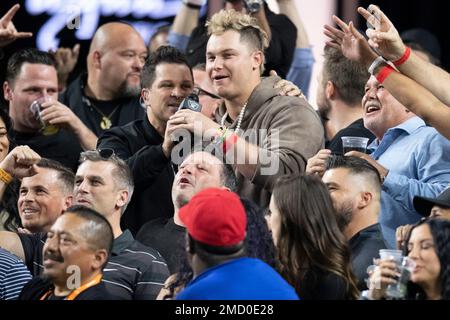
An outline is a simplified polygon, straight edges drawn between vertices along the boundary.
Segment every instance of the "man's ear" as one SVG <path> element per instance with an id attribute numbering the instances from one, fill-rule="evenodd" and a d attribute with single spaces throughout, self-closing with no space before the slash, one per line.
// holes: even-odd
<path id="1" fill-rule="evenodd" d="M 329 81 L 327 81 L 325 88 L 325 94 L 327 99 L 329 100 L 335 97 L 336 92 L 336 88 L 333 82 Z"/>
<path id="2" fill-rule="evenodd" d="M 264 60 L 263 57 L 263 53 L 259 50 L 253 53 L 253 70 L 260 69 L 261 63 L 262 65 Z"/>
<path id="3" fill-rule="evenodd" d="M 370 192 L 360 192 L 358 203 L 357 205 L 358 209 L 362 209 L 368 206 L 371 202 L 373 198 L 373 194 Z"/>
<path id="4" fill-rule="evenodd" d="M 129 198 L 129 194 L 128 190 L 121 190 L 119 196 L 119 197 L 116 202 L 116 205 L 120 208 L 124 207 L 128 202 Z"/>
<path id="5" fill-rule="evenodd" d="M 143 88 L 141 91 L 141 97 L 144 102 L 145 105 L 149 105 L 148 100 L 149 102 L 150 94 L 150 89 L 146 88 Z"/>
<path id="6" fill-rule="evenodd" d="M 9 81 L 4 81 L 3 86 L 4 98 L 7 102 L 8 101 L 12 100 L 12 90 L 8 82 Z"/>
<path id="7" fill-rule="evenodd" d="M 100 52 L 98 51 L 94 51 L 93 54 L 93 64 L 95 68 L 100 69 L 101 67 L 101 60 L 102 56 Z"/>
<path id="8" fill-rule="evenodd" d="M 72 207 L 73 199 L 73 195 L 70 195 L 65 197 L 63 207 L 63 211 L 66 211 L 71 205 Z"/>
<path id="9" fill-rule="evenodd" d="M 106 249 L 99 249 L 98 251 L 97 249 L 94 255 L 94 258 L 92 262 L 92 266 L 94 270 L 99 270 L 106 262 L 108 258 L 108 254 Z"/>

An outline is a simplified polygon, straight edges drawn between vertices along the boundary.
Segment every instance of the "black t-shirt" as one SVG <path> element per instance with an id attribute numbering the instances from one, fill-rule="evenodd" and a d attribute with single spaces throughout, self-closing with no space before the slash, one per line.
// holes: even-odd
<path id="1" fill-rule="evenodd" d="M 78 166 L 79 157 L 82 149 L 78 139 L 73 133 L 64 129 L 60 128 L 57 133 L 49 135 L 44 135 L 40 133 L 25 133 L 13 131 L 12 136 L 17 145 L 27 145 L 41 156 L 47 158 L 58 161 L 65 166 L 71 169 L 75 172 Z"/>
<path id="2" fill-rule="evenodd" d="M 137 240 L 147 246 L 156 249 L 163 257 L 166 261 L 171 274 L 178 272 L 180 267 L 180 258 L 184 256 L 186 239 L 185 236 L 187 230 L 183 227 L 175 224 L 173 218 L 168 219 L 166 218 L 161 218 L 159 219 L 155 219 L 146 223 L 139 231 L 137 235 Z"/>
<path id="3" fill-rule="evenodd" d="M 59 99 L 62 103 L 69 107 L 75 114 L 97 137 L 107 130 L 100 127 L 103 116 L 110 118 L 112 127 L 124 125 L 135 120 L 142 119 L 145 117 L 145 110 L 140 104 L 138 96 L 132 97 L 126 97 L 108 101 L 101 101 L 89 98 L 84 94 L 84 89 L 87 79 L 87 74 L 83 74 L 78 77 L 60 94 Z"/>
<path id="4" fill-rule="evenodd" d="M 300 283 L 300 288 L 298 292 L 300 299 L 309 300 L 346 300 L 350 298 L 347 295 L 347 283 L 343 278 L 333 273 L 324 271 L 318 268 L 314 268 L 309 271 L 305 277 Z"/>
<path id="5" fill-rule="evenodd" d="M 383 237 L 380 224 L 377 223 L 366 228 L 357 233 L 349 240 L 349 244 L 351 251 L 352 268 L 355 275 L 358 279 L 358 288 L 360 291 L 368 289 L 364 279 L 368 278 L 367 267 L 373 264 L 373 258 L 377 258 L 379 255 L 379 250 L 389 248 Z"/>
<path id="6" fill-rule="evenodd" d="M 40 298 L 46 294 L 49 290 L 53 289 L 52 283 L 48 280 L 41 277 L 35 277 L 26 284 L 23 288 L 19 296 L 19 300 L 40 300 Z M 80 293 L 74 300 L 114 300 L 112 296 L 107 291 L 103 282 L 97 284 L 88 288 Z M 67 297 L 59 297 L 51 294 L 44 300 L 63 300 Z"/>
<path id="7" fill-rule="evenodd" d="M 330 149 L 333 153 L 343 155 L 342 139 L 341 138 L 345 136 L 360 137 L 364 137 L 369 138 L 368 146 L 375 138 L 375 137 L 368 129 L 364 127 L 364 123 L 362 118 L 357 120 L 351 124 L 347 127 L 342 129 L 338 132 L 336 134 L 331 140 L 326 142 L 325 147 L 326 149 Z"/>

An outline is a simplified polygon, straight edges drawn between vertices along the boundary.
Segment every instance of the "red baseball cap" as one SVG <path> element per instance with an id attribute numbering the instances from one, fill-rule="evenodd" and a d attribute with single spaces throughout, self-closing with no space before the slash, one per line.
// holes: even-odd
<path id="1" fill-rule="evenodd" d="M 184 206 L 180 209 L 179 216 L 186 227 L 190 235 L 196 240 L 208 245 L 222 247 L 231 246 L 237 244 L 245 239 L 247 219 L 244 207 L 238 195 L 225 189 L 210 188 L 201 191 L 197 194 Z"/>

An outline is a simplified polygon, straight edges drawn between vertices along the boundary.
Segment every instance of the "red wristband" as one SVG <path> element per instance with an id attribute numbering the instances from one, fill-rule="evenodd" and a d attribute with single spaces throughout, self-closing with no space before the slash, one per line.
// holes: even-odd
<path id="1" fill-rule="evenodd" d="M 228 149 L 234 145 L 237 141 L 238 137 L 235 133 L 231 133 L 228 138 L 223 142 L 223 154 L 225 155 L 228 151 Z"/>
<path id="2" fill-rule="evenodd" d="M 411 52 L 411 48 L 410 47 L 406 47 L 406 49 L 402 57 L 392 63 L 396 66 L 398 66 L 402 64 L 407 61 L 410 56 Z"/>
<path id="3" fill-rule="evenodd" d="M 376 78 L 379 84 L 382 84 L 389 75 L 394 71 L 396 71 L 392 67 L 388 65 L 388 66 L 383 67 L 377 75 Z"/>

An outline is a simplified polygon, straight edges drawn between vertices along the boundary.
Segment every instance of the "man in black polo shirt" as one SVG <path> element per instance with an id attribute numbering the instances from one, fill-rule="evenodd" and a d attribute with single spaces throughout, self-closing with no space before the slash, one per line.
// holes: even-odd
<path id="1" fill-rule="evenodd" d="M 353 271 L 358 279 L 358 288 L 361 290 L 366 290 L 367 267 L 373 264 L 373 259 L 379 257 L 379 250 L 388 248 L 381 231 L 381 228 L 378 222 L 378 216 L 380 211 L 381 183 L 378 172 L 373 166 L 363 159 L 354 157 L 332 156 L 328 161 L 326 165 L 326 170 L 322 178 L 323 182 L 327 185 L 336 211 L 338 224 L 349 242 L 351 253 Z"/>
<path id="2" fill-rule="evenodd" d="M 99 27 L 93 37 L 87 59 L 87 74 L 83 74 L 74 80 L 60 96 L 60 100 L 71 108 L 87 127 L 98 137 L 106 130 L 112 127 L 125 124 L 145 117 L 145 110 L 141 106 L 139 101 L 140 87 L 140 73 L 147 55 L 147 49 L 144 41 L 138 32 L 130 25 L 120 22 L 110 22 Z"/>
<path id="3" fill-rule="evenodd" d="M 64 215 L 58 218 L 49 231 L 43 250 L 44 258 L 43 262 L 44 268 L 42 277 L 36 277 L 26 284 L 20 295 L 20 300 L 108 300 L 113 298 L 109 293 L 104 282 L 102 282 L 102 270 L 105 266 L 111 252 L 113 241 L 113 232 L 107 220 L 97 212 L 84 206 L 74 206 L 67 209 Z"/>
<path id="4" fill-rule="evenodd" d="M 18 145 L 28 145 L 41 156 L 58 161 L 71 169 L 76 170 L 79 153 L 83 150 L 95 149 L 96 137 L 68 107 L 57 101 L 58 84 L 55 60 L 50 54 L 36 49 L 26 49 L 14 53 L 8 61 L 6 76 L 6 80 L 3 86 L 4 97 L 9 103 L 9 112 L 13 125 L 12 135 Z M 37 100 L 41 106 L 36 104 L 32 105 Z"/>
<path id="5" fill-rule="evenodd" d="M 129 169 L 123 161 L 111 153 L 106 155 L 104 150 L 101 155 L 98 151 L 88 151 L 81 154 L 81 163 L 76 173 L 74 193 L 74 204 L 83 205 L 100 212 L 110 223 L 114 234 L 114 243 L 109 261 L 103 272 L 103 280 L 110 295 L 115 299 L 132 300 L 151 300 L 155 299 L 169 273 L 165 262 L 157 250 L 147 247 L 136 241 L 128 230 L 122 231 L 120 224 L 121 215 L 129 201 L 134 187 Z M 19 239 L 16 234 L 2 232 L 0 238 L 1 243 L 9 244 L 7 249 L 22 258 L 35 276 L 42 273 L 42 251 L 47 235 L 43 234 L 27 235 L 21 234 Z M 8 237 L 11 234 L 15 237 Z"/>
<path id="6" fill-rule="evenodd" d="M 110 294 L 117 299 L 152 300 L 156 298 L 166 279 L 170 275 L 164 260 L 156 250 L 145 246 L 133 239 L 131 232 L 127 230 L 123 231 L 120 226 L 120 219 L 131 197 L 134 187 L 131 173 L 126 163 L 115 155 L 109 148 L 100 152 L 96 151 L 87 151 L 81 154 L 80 165 L 76 173 L 74 193 L 74 203 L 92 208 L 101 213 L 111 225 L 114 235 L 114 242 L 110 259 L 104 270 L 104 281 Z"/>

